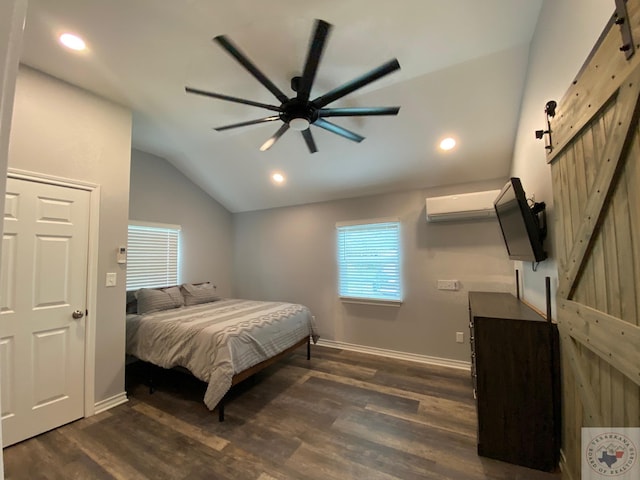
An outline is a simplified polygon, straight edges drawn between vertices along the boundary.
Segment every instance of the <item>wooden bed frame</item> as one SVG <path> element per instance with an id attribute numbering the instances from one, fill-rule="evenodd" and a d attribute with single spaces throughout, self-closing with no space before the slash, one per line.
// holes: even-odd
<path id="1" fill-rule="evenodd" d="M 311 337 L 307 336 L 288 348 L 272 357 L 261 362 L 243 371 L 236 374 L 232 377 L 231 387 L 243 381 L 287 356 L 300 347 L 306 344 L 307 348 L 307 360 L 311 359 Z M 225 403 L 226 394 L 219 402 L 217 406 L 219 419 L 220 423 L 224 421 Z M 149 393 L 151 394 L 155 391 L 152 370 L 150 370 L 149 377 Z M 190 371 L 183 367 L 174 367 L 173 370 L 192 375 Z M 153 368 L 160 368 L 151 364 Z"/>
<path id="2" fill-rule="evenodd" d="M 270 358 L 259 363 L 233 376 L 231 387 L 243 381 L 262 370 L 268 367 L 288 355 L 301 346 L 305 344 L 307 345 L 307 360 L 310 360 L 310 351 L 311 339 L 310 336 L 302 339 L 292 346 Z M 226 394 L 220 401 L 217 406 L 220 423 L 224 421 L 224 411 Z"/>

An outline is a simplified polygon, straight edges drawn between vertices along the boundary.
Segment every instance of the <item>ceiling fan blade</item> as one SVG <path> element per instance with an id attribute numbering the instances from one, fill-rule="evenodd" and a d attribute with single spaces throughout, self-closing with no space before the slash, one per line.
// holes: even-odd
<path id="1" fill-rule="evenodd" d="M 351 81 L 346 83 L 339 87 L 313 100 L 314 105 L 318 108 L 321 108 L 330 103 L 388 74 L 400 69 L 400 65 L 396 58 L 363 75 Z"/>
<path id="2" fill-rule="evenodd" d="M 186 92 L 228 101 L 254 106 L 280 112 L 280 106 L 271 105 L 240 98 L 201 90 L 189 87 L 185 87 Z"/>
<path id="3" fill-rule="evenodd" d="M 255 120 L 247 121 L 214 128 L 214 130 L 218 131 L 222 131 L 239 127 L 247 126 L 262 123 L 270 122 L 275 121 L 281 118 L 278 116 L 271 116 Z"/>
<path id="4" fill-rule="evenodd" d="M 261 83 L 282 103 L 283 103 L 289 100 L 287 96 L 274 84 L 249 60 L 247 56 L 242 53 L 226 36 L 221 35 L 214 38 L 218 43 Z"/>
<path id="5" fill-rule="evenodd" d="M 319 117 L 313 124 L 314 125 L 344 137 L 348 139 L 359 143 L 366 138 L 337 125 L 327 121 Z"/>
<path id="6" fill-rule="evenodd" d="M 308 101 L 311 89 L 326 42 L 329 33 L 331 28 L 330 24 L 322 20 L 316 20 L 315 28 L 315 32 L 311 41 L 303 73 L 297 93 L 297 99 L 305 102 Z"/>
<path id="7" fill-rule="evenodd" d="M 308 128 L 306 129 L 301 131 L 303 137 L 306 143 L 309 150 L 312 154 L 317 152 L 317 149 L 310 129 Z"/>
<path id="8" fill-rule="evenodd" d="M 397 115 L 401 107 L 357 107 L 355 108 L 337 108 L 319 109 L 317 112 L 320 117 L 357 116 L 366 116 L 389 115 Z"/>
<path id="9" fill-rule="evenodd" d="M 289 129 L 289 125 L 287 123 L 283 123 L 283 125 L 277 130 L 275 134 L 271 137 L 260 147 L 260 151 L 265 151 L 271 148 L 276 141 Z"/>

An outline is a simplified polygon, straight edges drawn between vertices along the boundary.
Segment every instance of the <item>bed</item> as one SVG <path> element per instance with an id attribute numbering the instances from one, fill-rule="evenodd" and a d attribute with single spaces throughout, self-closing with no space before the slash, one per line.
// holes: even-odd
<path id="1" fill-rule="evenodd" d="M 307 355 L 309 359 L 311 338 L 315 343 L 318 338 L 311 313 L 304 305 L 282 302 L 269 302 L 217 297 L 211 284 L 186 284 L 181 286 L 153 289 L 140 289 L 133 294 L 128 292 L 126 324 L 126 353 L 136 358 L 163 368 L 183 368 L 208 385 L 203 399 L 205 404 L 211 411 L 218 407 L 220 420 L 224 419 L 224 396 L 232 386 L 278 360 L 282 356 L 307 343 Z"/>

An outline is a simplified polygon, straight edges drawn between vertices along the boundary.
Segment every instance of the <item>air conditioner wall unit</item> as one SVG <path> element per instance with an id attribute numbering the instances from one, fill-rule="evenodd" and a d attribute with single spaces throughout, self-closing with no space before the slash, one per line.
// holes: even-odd
<path id="1" fill-rule="evenodd" d="M 495 217 L 495 211 L 493 203 L 501 190 L 492 190 L 490 191 L 485 191 L 443 196 L 426 198 L 426 218 L 428 222 L 452 221 L 459 220 L 478 219 Z"/>

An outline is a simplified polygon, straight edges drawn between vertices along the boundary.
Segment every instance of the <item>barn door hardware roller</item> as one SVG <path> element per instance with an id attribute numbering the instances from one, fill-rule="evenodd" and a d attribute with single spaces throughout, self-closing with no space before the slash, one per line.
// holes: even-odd
<path id="1" fill-rule="evenodd" d="M 631 27 L 626 6 L 626 0 L 615 0 L 616 10 L 614 15 L 616 24 L 619 25 L 622 39 L 622 45 L 620 46 L 620 50 L 625 53 L 625 56 L 628 61 L 634 54 L 635 50 L 635 46 L 633 41 Z"/>
<path id="2" fill-rule="evenodd" d="M 544 147 L 550 152 L 553 150 L 550 121 L 550 118 L 554 117 L 556 112 L 557 102 L 552 100 L 547 102 L 545 106 L 545 110 L 547 125 L 547 130 L 536 130 L 535 135 L 537 139 L 543 139 L 544 135 L 548 135 L 548 141 Z"/>

